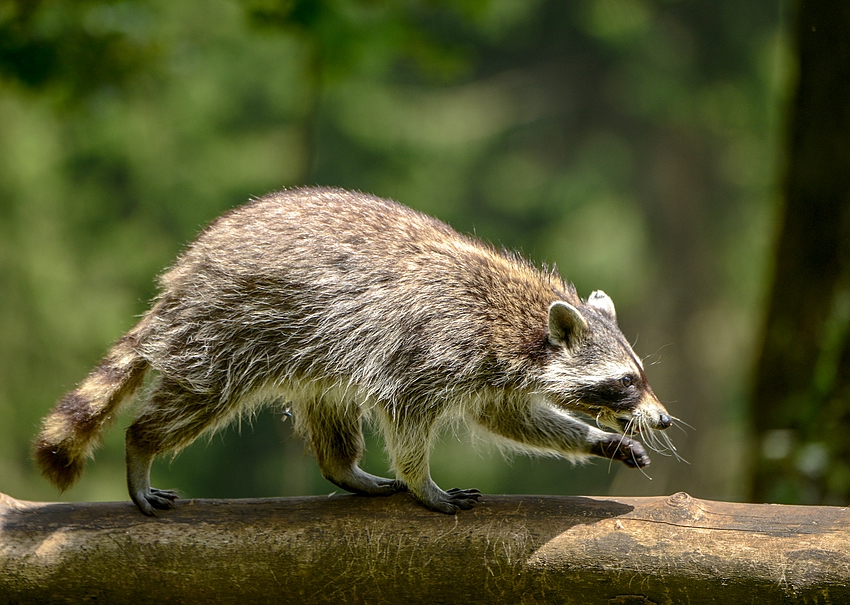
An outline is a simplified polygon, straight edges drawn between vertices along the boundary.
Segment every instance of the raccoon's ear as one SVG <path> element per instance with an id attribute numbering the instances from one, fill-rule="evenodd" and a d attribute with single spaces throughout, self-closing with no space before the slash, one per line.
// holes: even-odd
<path id="1" fill-rule="evenodd" d="M 587 303 L 588 305 L 593 307 L 611 320 L 616 322 L 616 313 L 613 301 L 607 294 L 600 290 L 597 290 L 592 292 L 588 298 Z"/>
<path id="2" fill-rule="evenodd" d="M 550 305 L 548 314 L 549 342 L 556 345 L 563 345 L 570 347 L 588 331 L 587 321 L 575 307 L 563 301 L 556 301 Z"/>

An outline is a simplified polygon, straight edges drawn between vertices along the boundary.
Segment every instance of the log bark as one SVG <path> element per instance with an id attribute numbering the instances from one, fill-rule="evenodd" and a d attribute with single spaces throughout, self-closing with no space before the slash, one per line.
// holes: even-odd
<path id="1" fill-rule="evenodd" d="M 181 500 L 176 508 L 153 518 L 143 517 L 131 503 L 38 503 L 18 501 L 0 494 L 0 603 L 123 602 L 228 603 L 462 603 L 655 604 L 691 603 L 850 603 L 850 508 L 742 504 L 699 500 L 682 493 L 668 497 L 628 498 L 515 496 L 486 496 L 478 507 L 452 517 L 427 511 L 406 494 L 377 499 L 350 496 L 241 500 Z"/>

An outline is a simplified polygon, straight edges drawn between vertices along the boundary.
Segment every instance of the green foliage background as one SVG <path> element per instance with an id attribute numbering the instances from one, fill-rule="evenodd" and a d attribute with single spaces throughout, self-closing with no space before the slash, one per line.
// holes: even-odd
<path id="1" fill-rule="evenodd" d="M 536 260 L 557 265 L 584 295 L 601 288 L 615 299 L 622 329 L 648 361 L 653 387 L 672 412 L 696 428 L 672 436 L 690 465 L 656 455 L 647 477 L 601 461 L 580 469 L 558 460 L 506 459 L 464 435 L 447 434 L 434 450 L 433 475 L 443 487 L 476 486 L 487 492 L 646 495 L 684 490 L 703 498 L 737 499 L 747 493 L 748 431 L 746 403 L 776 218 L 784 109 L 794 76 L 785 34 L 788 6 L 768 0 L 495 0 L 425 1 L 339 0 L 15 1 L 0 3 L 0 491 L 25 500 L 58 498 L 35 471 L 28 451 L 42 415 L 94 365 L 112 341 L 129 328 L 154 294 L 154 278 L 206 222 L 250 197 L 286 186 L 318 184 L 360 189 L 396 199 Z M 239 497 L 332 492 L 278 410 L 195 445 L 172 461 L 160 461 L 154 471 L 154 485 L 179 488 L 188 497 Z M 124 499 L 122 433 L 113 429 L 83 480 L 62 499 Z M 366 467 L 385 473 L 380 441 L 371 439 Z"/>

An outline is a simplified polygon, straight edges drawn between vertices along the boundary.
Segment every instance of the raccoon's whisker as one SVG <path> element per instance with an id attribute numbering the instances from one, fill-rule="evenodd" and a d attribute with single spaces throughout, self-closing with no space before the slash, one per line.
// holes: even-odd
<path id="1" fill-rule="evenodd" d="M 660 363 L 662 359 L 660 352 L 665 348 L 671 345 L 673 343 L 668 343 L 660 347 L 653 353 L 643 358 L 644 361 L 651 360 L 648 365 L 656 365 Z"/>
<path id="2" fill-rule="evenodd" d="M 676 451 L 676 449 L 668 435 L 659 431 L 655 430 L 648 426 L 648 419 L 642 416 L 636 417 L 640 433 L 648 447 L 655 452 L 665 456 L 673 456 L 680 458 Z"/>
<path id="3" fill-rule="evenodd" d="M 679 454 L 676 448 L 673 444 L 671 439 L 667 434 L 661 433 L 660 438 L 665 441 L 670 450 L 672 454 L 678 461 L 690 464 L 690 463 Z"/>
<path id="4" fill-rule="evenodd" d="M 637 462 L 634 456 L 634 454 L 632 454 L 632 459 L 635 463 L 635 468 L 637 468 L 641 473 L 644 477 L 651 481 L 653 480 L 653 478 L 647 474 L 647 472 L 637 464 Z"/>
<path id="5" fill-rule="evenodd" d="M 618 442 L 617 451 L 621 447 L 624 441 L 627 437 L 626 432 L 624 432 L 620 437 L 620 441 Z M 615 454 L 612 453 L 611 457 L 609 459 L 608 472 L 610 473 L 613 463 Z M 626 431 L 628 428 L 631 424 L 633 419 L 626 425 Z M 633 456 L 634 459 L 634 453 Z"/>
<path id="6" fill-rule="evenodd" d="M 660 442 L 657 432 L 646 426 L 647 422 L 645 418 L 641 418 L 640 423 L 640 432 L 645 441 L 646 445 L 652 450 L 663 455 L 667 455 L 664 447 Z"/>
<path id="7" fill-rule="evenodd" d="M 647 447 L 659 454 L 665 456 L 671 456 L 682 462 L 691 464 L 679 454 L 676 447 L 667 433 L 647 428 L 642 425 L 646 423 L 644 418 L 641 422 L 641 433 L 645 440 Z"/>
<path id="8" fill-rule="evenodd" d="M 677 449 L 672 442 L 671 438 L 665 433 L 660 432 L 656 432 L 654 436 L 658 443 L 663 442 L 666 448 L 673 452 L 677 451 Z"/>
<path id="9" fill-rule="evenodd" d="M 648 427 L 646 418 L 642 415 L 635 415 L 632 420 L 637 426 L 637 432 L 644 438 L 648 440 L 652 439 L 651 431 Z"/>
<path id="10" fill-rule="evenodd" d="M 674 451 L 665 445 L 661 443 L 656 437 L 652 442 L 647 441 L 647 446 L 653 451 L 663 456 L 668 456 L 675 455 Z"/>
<path id="11" fill-rule="evenodd" d="M 670 417 L 679 428 L 684 431 L 681 427 L 682 426 L 683 426 L 695 431 L 697 429 L 691 425 L 685 422 L 679 418 L 674 416 L 670 415 Z"/>
<path id="12" fill-rule="evenodd" d="M 651 441 L 651 446 L 655 451 L 663 454 L 670 451 L 672 445 L 668 437 L 659 431 L 648 428 L 646 432 L 649 436 L 649 440 Z"/>
<path id="13" fill-rule="evenodd" d="M 683 435 L 687 435 L 687 433 L 685 429 L 679 424 L 674 422 L 674 426 L 680 431 L 681 431 Z"/>
<path id="14" fill-rule="evenodd" d="M 648 442 L 652 440 L 651 432 L 646 425 L 646 419 L 642 415 L 638 415 L 633 418 L 633 420 L 637 425 L 637 431 L 641 436 L 644 439 Z"/>

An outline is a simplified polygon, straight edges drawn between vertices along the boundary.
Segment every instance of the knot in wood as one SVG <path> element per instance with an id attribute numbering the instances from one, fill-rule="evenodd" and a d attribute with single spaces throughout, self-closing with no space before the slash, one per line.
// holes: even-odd
<path id="1" fill-rule="evenodd" d="M 690 495 L 685 492 L 679 492 L 672 495 L 668 498 L 668 505 L 676 507 L 688 507 L 692 503 L 692 499 Z"/>

